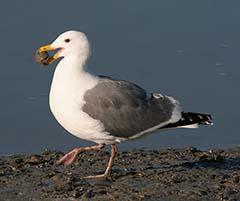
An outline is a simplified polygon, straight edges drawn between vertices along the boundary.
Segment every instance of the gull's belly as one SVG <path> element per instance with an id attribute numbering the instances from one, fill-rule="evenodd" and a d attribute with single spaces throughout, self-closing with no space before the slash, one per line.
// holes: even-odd
<path id="1" fill-rule="evenodd" d="M 105 131 L 103 124 L 99 121 L 94 119 L 87 114 L 81 110 L 82 105 L 84 104 L 82 96 L 73 96 L 70 94 L 62 93 L 63 91 L 59 93 L 53 89 L 51 89 L 50 94 L 49 101 L 51 110 L 57 121 L 69 132 L 75 136 L 85 140 L 93 141 L 97 143 L 105 143 L 109 141 L 109 145 L 110 144 L 118 142 L 116 138 L 109 135 L 109 133 Z"/>

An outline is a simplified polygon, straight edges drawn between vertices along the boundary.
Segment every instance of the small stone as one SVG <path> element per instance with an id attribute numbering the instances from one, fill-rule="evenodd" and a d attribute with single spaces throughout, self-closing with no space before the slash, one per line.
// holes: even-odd
<path id="1" fill-rule="evenodd" d="M 234 182 L 239 183 L 240 181 L 240 176 L 234 176 L 233 179 Z"/>
<path id="2" fill-rule="evenodd" d="M 223 197 L 225 198 L 229 198 L 231 195 L 236 193 L 232 188 L 228 187 L 227 186 L 223 192 Z"/>
<path id="3" fill-rule="evenodd" d="M 85 195 L 86 198 L 93 198 L 94 197 L 96 193 L 92 190 L 90 190 L 86 192 Z"/>
<path id="4" fill-rule="evenodd" d="M 14 162 L 17 164 L 20 164 L 21 163 L 25 161 L 21 158 L 16 158 Z"/>
<path id="5" fill-rule="evenodd" d="M 81 193 L 78 191 L 74 190 L 72 196 L 75 198 L 77 198 L 81 196 Z"/>
<path id="6" fill-rule="evenodd" d="M 41 156 L 37 155 L 32 155 L 29 159 L 25 160 L 27 161 L 25 162 L 33 165 L 37 165 L 43 162 L 44 162 Z"/>

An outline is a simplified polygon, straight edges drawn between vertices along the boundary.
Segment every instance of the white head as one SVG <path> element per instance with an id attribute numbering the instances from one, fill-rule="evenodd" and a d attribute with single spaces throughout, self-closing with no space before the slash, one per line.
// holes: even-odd
<path id="1" fill-rule="evenodd" d="M 90 51 L 90 46 L 87 38 L 85 34 L 81 32 L 77 31 L 68 31 L 63 33 L 50 45 L 55 49 L 62 49 L 61 54 L 60 52 L 59 57 L 76 56 L 88 56 Z"/>
<path id="2" fill-rule="evenodd" d="M 56 54 L 51 57 L 50 57 L 48 62 L 46 62 L 46 65 L 50 64 L 58 58 L 61 57 L 66 57 L 64 58 L 71 57 L 76 57 L 84 63 L 88 57 L 90 53 L 90 45 L 87 38 L 85 34 L 81 32 L 72 30 L 63 33 L 59 36 L 55 40 L 54 42 L 48 45 L 42 47 L 37 51 L 41 52 L 44 52 L 52 50 L 58 50 Z"/>

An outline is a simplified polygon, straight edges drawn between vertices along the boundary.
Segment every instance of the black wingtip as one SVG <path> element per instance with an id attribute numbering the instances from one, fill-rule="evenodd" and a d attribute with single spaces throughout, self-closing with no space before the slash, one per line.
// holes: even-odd
<path id="1" fill-rule="evenodd" d="M 205 121 L 199 122 L 199 124 L 204 125 L 213 125 L 212 119 L 213 121 L 213 116 L 209 114 L 199 114 L 197 115 Z"/>
<path id="2" fill-rule="evenodd" d="M 212 119 L 213 121 L 213 116 L 209 114 L 196 113 L 188 112 L 182 112 L 182 118 L 185 118 L 188 122 L 188 119 L 191 123 L 191 121 L 195 123 L 209 125 L 213 125 Z"/>
<path id="3" fill-rule="evenodd" d="M 189 112 L 182 112 L 182 117 L 178 122 L 169 124 L 161 128 L 173 128 L 182 127 L 195 124 L 206 125 L 213 125 L 212 119 L 213 119 L 212 115 L 208 114 L 197 113 Z"/>

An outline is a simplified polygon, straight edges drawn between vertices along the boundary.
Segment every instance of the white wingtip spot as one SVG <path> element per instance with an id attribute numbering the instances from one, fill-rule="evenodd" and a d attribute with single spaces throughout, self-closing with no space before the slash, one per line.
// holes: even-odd
<path id="1" fill-rule="evenodd" d="M 213 122 L 207 121 L 203 123 L 207 124 L 205 125 L 213 125 Z"/>
<path id="2" fill-rule="evenodd" d="M 202 115 L 198 115 L 199 118 L 202 119 L 203 119 Z"/>

